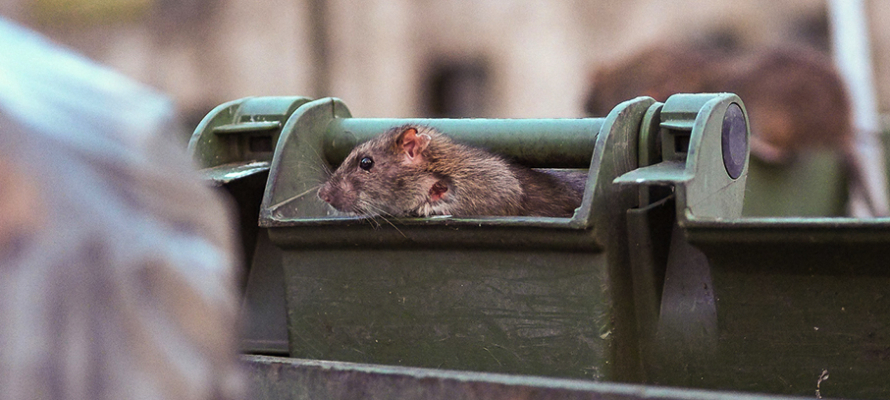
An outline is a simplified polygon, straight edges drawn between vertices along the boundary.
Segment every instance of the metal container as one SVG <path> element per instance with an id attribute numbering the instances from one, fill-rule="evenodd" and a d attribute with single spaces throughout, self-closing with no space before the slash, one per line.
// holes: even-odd
<path id="1" fill-rule="evenodd" d="M 252 353 L 287 355 L 287 336 L 280 250 L 269 242 L 267 232 L 257 224 L 260 204 L 274 150 L 284 124 L 297 108 L 311 100 L 305 97 L 255 97 L 236 100 L 217 106 L 200 122 L 189 142 L 188 150 L 210 184 L 219 187 L 232 197 L 237 212 L 245 267 L 244 280 L 241 284 L 245 294 L 243 307 L 245 331 L 242 340 L 241 350 Z"/>
<path id="2" fill-rule="evenodd" d="M 652 285 L 637 287 L 631 262 L 639 244 L 629 240 L 628 210 L 658 208 L 668 203 L 692 218 L 708 220 L 731 219 L 740 215 L 747 165 L 747 121 L 740 100 L 732 94 L 674 96 L 664 104 L 643 97 L 621 104 L 605 119 L 543 120 L 425 120 L 353 118 L 338 99 L 321 99 L 304 104 L 287 120 L 275 150 L 260 211 L 260 225 L 283 254 L 290 357 L 423 367 L 637 382 L 645 380 L 639 333 L 658 315 L 637 316 L 638 298 L 656 298 L 660 289 Z M 335 167 L 354 145 L 388 128 L 411 122 L 431 125 L 453 138 L 498 152 L 533 167 L 586 168 L 590 172 L 582 204 L 571 218 L 491 217 L 470 218 L 438 217 L 375 221 L 351 217 L 331 217 L 314 192 L 326 177 L 325 170 Z M 652 187 L 669 183 L 669 189 Z"/>

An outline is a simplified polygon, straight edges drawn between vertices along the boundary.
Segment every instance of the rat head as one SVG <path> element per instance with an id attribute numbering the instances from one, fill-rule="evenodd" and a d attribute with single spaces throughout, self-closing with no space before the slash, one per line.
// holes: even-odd
<path id="1" fill-rule="evenodd" d="M 449 201 L 449 180 L 431 171 L 429 166 L 436 162 L 430 151 L 432 142 L 448 140 L 431 128 L 409 125 L 392 129 L 356 147 L 347 157 L 318 192 L 318 197 L 340 211 L 354 215 L 417 216 L 435 214 Z"/>

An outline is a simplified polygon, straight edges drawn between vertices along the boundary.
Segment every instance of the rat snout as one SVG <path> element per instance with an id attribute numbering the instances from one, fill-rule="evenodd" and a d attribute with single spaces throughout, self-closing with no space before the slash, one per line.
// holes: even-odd
<path id="1" fill-rule="evenodd" d="M 334 177 L 318 189 L 317 194 L 319 199 L 327 203 L 335 209 L 339 211 L 347 212 L 351 211 L 354 206 L 355 200 L 355 195 L 350 192 L 352 186 L 348 181 Z"/>
<path id="2" fill-rule="evenodd" d="M 317 194 L 318 198 L 330 204 L 332 203 L 333 199 L 332 191 L 332 187 L 329 182 L 323 185 L 318 191 Z"/>

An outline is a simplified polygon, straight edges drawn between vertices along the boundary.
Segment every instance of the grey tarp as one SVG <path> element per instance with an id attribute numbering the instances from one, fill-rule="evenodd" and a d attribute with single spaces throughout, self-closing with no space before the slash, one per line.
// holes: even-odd
<path id="1" fill-rule="evenodd" d="M 232 398 L 241 391 L 235 360 L 236 296 L 234 282 L 233 234 L 223 201 L 200 183 L 185 153 L 183 141 L 174 139 L 175 127 L 169 100 L 65 50 L 16 25 L 0 20 L 0 399 L 51 398 L 79 399 Z"/>

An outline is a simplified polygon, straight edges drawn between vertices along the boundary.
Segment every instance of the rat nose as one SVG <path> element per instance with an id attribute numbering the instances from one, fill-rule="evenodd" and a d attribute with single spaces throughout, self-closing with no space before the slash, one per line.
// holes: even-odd
<path id="1" fill-rule="evenodd" d="M 326 184 L 319 189 L 317 194 L 318 198 L 330 204 L 332 200 L 331 191 L 330 185 Z"/>

